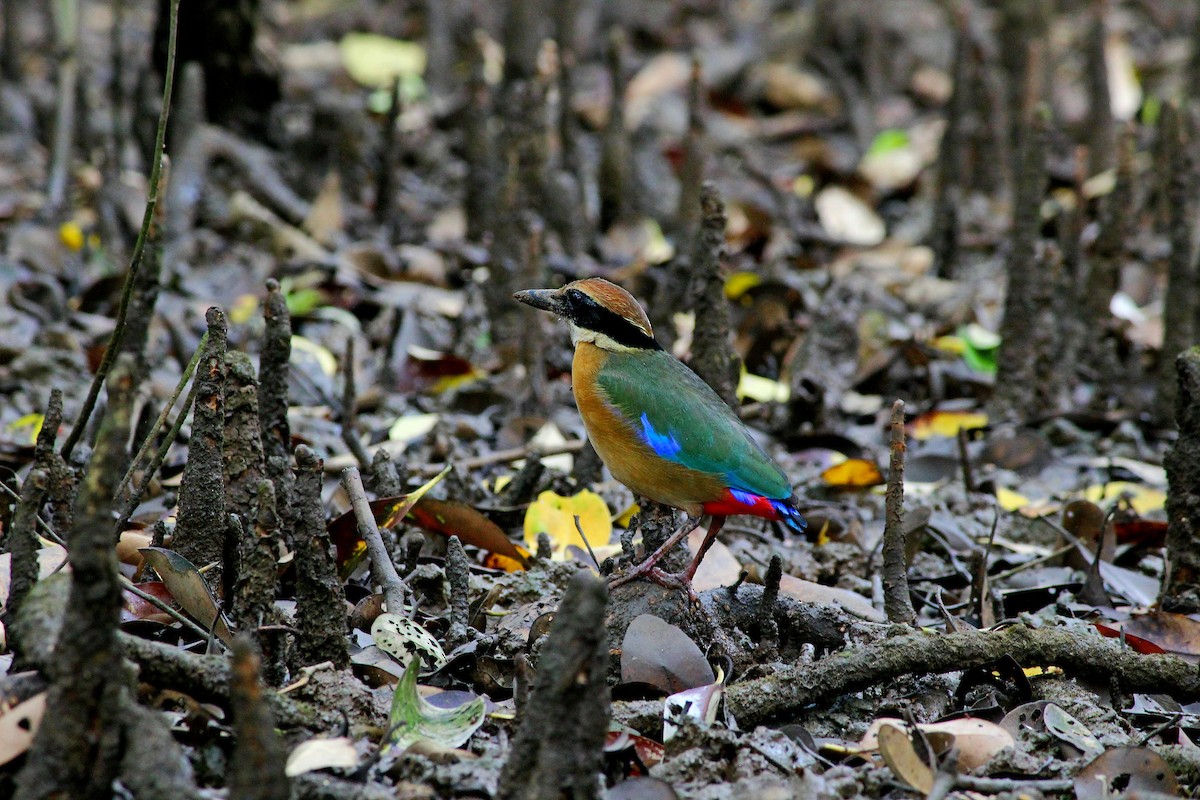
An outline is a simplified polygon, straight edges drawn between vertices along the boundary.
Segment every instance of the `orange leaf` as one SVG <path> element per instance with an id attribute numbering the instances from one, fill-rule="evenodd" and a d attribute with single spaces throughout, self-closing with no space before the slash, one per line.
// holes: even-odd
<path id="1" fill-rule="evenodd" d="M 829 486 L 840 488 L 864 488 L 884 484 L 885 480 L 880 470 L 874 462 L 863 459 L 848 459 L 827 469 L 822 473 L 822 477 Z"/>

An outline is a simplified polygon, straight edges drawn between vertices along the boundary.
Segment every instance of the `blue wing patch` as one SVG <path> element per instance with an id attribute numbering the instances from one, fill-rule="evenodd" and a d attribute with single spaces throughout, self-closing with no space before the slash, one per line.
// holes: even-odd
<path id="1" fill-rule="evenodd" d="M 740 489 L 730 488 L 730 493 L 736 501 L 745 505 L 754 505 L 758 496 L 752 493 L 739 490 Z"/>
<path id="2" fill-rule="evenodd" d="M 664 434 L 655 430 L 646 413 L 642 413 L 640 418 L 642 425 L 642 436 L 645 441 L 657 455 L 675 461 L 682 450 L 682 446 L 673 434 L 669 431 Z"/>

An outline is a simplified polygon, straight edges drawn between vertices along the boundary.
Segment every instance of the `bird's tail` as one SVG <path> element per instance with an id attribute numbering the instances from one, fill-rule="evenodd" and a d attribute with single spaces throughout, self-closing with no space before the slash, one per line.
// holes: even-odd
<path id="1" fill-rule="evenodd" d="M 808 524 L 796 505 L 796 499 L 792 499 L 771 501 L 773 507 L 778 515 L 778 519 L 795 532 L 803 534 L 808 529 Z"/>

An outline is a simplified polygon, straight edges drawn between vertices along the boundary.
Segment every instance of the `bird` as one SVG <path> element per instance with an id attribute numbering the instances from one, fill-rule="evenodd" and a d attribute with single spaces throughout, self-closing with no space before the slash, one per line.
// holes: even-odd
<path id="1" fill-rule="evenodd" d="M 515 300 L 563 319 L 569 325 L 573 347 L 572 390 L 590 443 L 614 477 L 638 495 L 684 511 L 696 524 L 682 527 L 643 561 L 610 581 L 610 589 L 643 576 L 665 586 L 686 589 L 693 599 L 692 578 L 728 516 L 749 515 L 778 521 L 800 534 L 808 528 L 786 474 L 757 443 L 735 412 L 693 371 L 656 342 L 651 324 L 641 304 L 625 289 L 605 279 L 592 277 L 570 282 L 558 289 L 530 289 L 514 293 Z M 684 571 L 672 576 L 656 566 L 659 559 L 701 525 L 705 516 L 712 518 L 698 552 Z"/>

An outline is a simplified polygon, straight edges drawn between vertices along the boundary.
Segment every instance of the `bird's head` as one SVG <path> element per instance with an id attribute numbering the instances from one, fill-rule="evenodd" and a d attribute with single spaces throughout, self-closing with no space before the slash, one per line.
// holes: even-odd
<path id="1" fill-rule="evenodd" d="M 601 278 L 588 278 L 572 282 L 559 289 L 534 289 L 517 292 L 514 296 L 520 302 L 557 315 L 570 323 L 573 344 L 585 341 L 607 350 L 615 351 L 662 350 L 661 346 L 655 341 L 651 325 L 643 309 L 631 294 L 616 284 Z"/>

